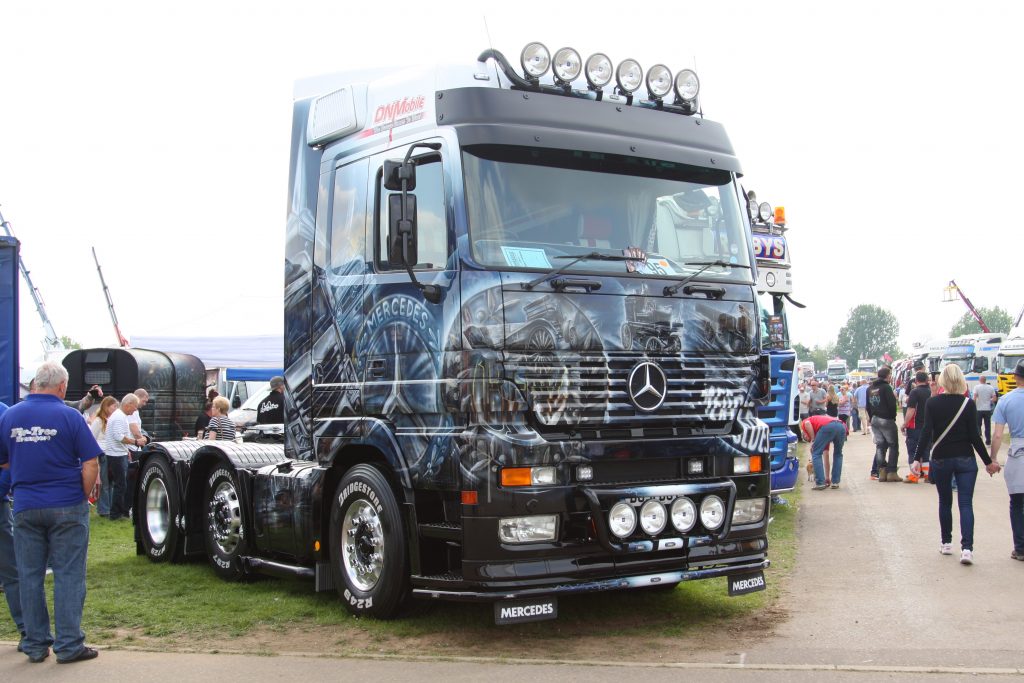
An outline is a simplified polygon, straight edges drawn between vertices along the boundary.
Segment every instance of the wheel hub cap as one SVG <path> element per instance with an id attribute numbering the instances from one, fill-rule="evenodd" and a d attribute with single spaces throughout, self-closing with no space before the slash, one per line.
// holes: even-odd
<path id="1" fill-rule="evenodd" d="M 379 580 L 384 564 L 384 536 L 379 517 L 375 508 L 367 501 L 360 500 L 349 506 L 344 515 L 341 542 L 343 563 L 348 578 L 354 586 L 363 591 L 370 591 Z"/>

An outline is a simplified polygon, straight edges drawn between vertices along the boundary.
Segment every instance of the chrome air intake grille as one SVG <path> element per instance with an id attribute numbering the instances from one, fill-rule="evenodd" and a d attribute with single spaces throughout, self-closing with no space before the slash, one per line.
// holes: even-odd
<path id="1" fill-rule="evenodd" d="M 536 428 L 543 433 L 573 432 L 596 439 L 643 438 L 669 438 L 688 435 L 721 433 L 728 429 L 744 399 L 757 364 L 757 355 L 719 355 L 703 354 L 660 356 L 628 353 L 616 354 L 571 354 L 561 353 L 510 354 L 506 360 L 506 372 L 529 399 Z M 646 362 L 655 362 L 664 373 L 666 382 L 664 402 L 653 411 L 639 410 L 630 398 L 628 387 L 630 374 L 637 365 Z"/>

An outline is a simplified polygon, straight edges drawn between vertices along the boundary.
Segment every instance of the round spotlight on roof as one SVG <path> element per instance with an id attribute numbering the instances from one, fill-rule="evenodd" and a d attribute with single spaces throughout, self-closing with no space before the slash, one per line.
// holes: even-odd
<path id="1" fill-rule="evenodd" d="M 674 85 L 676 94 L 679 99 L 685 102 L 690 102 L 696 99 L 699 92 L 700 85 L 699 80 L 695 72 L 689 69 L 682 69 L 676 76 Z"/>
<path id="2" fill-rule="evenodd" d="M 646 86 L 649 94 L 652 98 L 660 100 L 671 92 L 673 85 L 673 80 L 671 72 L 665 65 L 658 64 L 648 69 L 646 77 Z"/>
<path id="3" fill-rule="evenodd" d="M 556 51 L 553 62 L 553 70 L 556 80 L 561 84 L 567 84 L 578 78 L 582 70 L 582 60 L 579 53 L 575 50 L 567 46 Z"/>
<path id="4" fill-rule="evenodd" d="M 595 53 L 586 59 L 585 68 L 586 78 L 589 86 L 594 89 L 600 89 L 607 85 L 611 81 L 613 73 L 613 66 L 611 61 L 608 56 L 602 53 Z"/>
<path id="5" fill-rule="evenodd" d="M 643 80 L 643 71 L 639 63 L 633 59 L 626 59 L 620 63 L 616 71 L 616 80 L 619 90 L 626 94 L 631 94 L 640 86 Z"/>
<path id="6" fill-rule="evenodd" d="M 750 198 L 748 199 L 747 208 L 750 220 L 753 221 L 757 221 L 759 214 L 759 206 L 756 198 L 751 194 Z"/>
<path id="7" fill-rule="evenodd" d="M 547 48 L 541 43 L 535 42 L 527 45 L 523 50 L 521 54 L 521 64 L 526 75 L 531 78 L 537 79 L 544 75 L 548 70 L 551 64 L 550 54 Z"/>
<path id="8" fill-rule="evenodd" d="M 758 213 L 759 217 L 762 222 L 768 222 L 772 219 L 773 215 L 773 211 L 771 207 L 768 202 L 761 202 L 758 208 Z"/>

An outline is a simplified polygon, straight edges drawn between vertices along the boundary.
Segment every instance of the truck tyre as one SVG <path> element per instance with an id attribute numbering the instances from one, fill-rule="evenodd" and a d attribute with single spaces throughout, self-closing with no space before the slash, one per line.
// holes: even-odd
<path id="1" fill-rule="evenodd" d="M 396 499 L 384 475 L 372 465 L 360 464 L 349 470 L 338 485 L 331 508 L 330 527 L 330 553 L 333 578 L 341 599 L 351 614 L 386 619 L 395 616 L 407 595 L 409 578 L 404 526 Z"/>
<path id="2" fill-rule="evenodd" d="M 137 512 L 135 516 L 143 549 L 150 560 L 156 562 L 172 562 L 181 558 L 181 534 L 178 524 L 180 516 L 180 502 L 177 482 L 166 460 L 161 457 L 149 457 L 141 470 L 135 508 Z"/>
<path id="3" fill-rule="evenodd" d="M 241 505 L 238 494 L 237 476 L 233 469 L 225 463 L 219 463 L 212 471 L 207 480 L 204 499 L 205 503 L 204 512 L 206 516 L 204 536 L 207 554 L 215 573 L 223 579 L 233 581 L 243 579 L 245 574 L 241 559 L 247 547 L 246 533 L 242 520 Z"/>

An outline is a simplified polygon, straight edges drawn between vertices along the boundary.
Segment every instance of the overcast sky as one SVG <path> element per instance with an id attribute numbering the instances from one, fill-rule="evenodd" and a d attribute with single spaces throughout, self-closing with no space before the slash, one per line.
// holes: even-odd
<path id="1" fill-rule="evenodd" d="M 944 284 L 955 278 L 977 306 L 1002 306 L 1014 315 L 1024 303 L 1024 290 L 1011 279 L 1020 236 L 1019 169 L 1024 153 L 1020 103 L 1024 3 L 1000 2 L 578 2 L 561 15 L 556 3 L 457 3 L 352 3 L 291 1 L 271 9 L 254 2 L 35 2 L 0 3 L 0 208 L 22 243 L 22 253 L 58 334 L 92 347 L 117 343 L 89 248 L 96 247 L 124 335 L 280 333 L 282 326 L 282 273 L 292 89 L 295 79 L 375 65 L 407 65 L 434 61 L 471 63 L 490 43 L 517 63 L 520 47 L 532 40 L 622 58 L 698 69 L 704 115 L 725 125 L 745 171 L 744 184 L 764 200 L 787 207 L 797 298 L 809 307 L 791 316 L 793 339 L 810 345 L 832 341 L 853 306 L 872 302 L 893 311 L 901 322 L 901 344 L 942 336 L 966 310 L 960 303 L 941 303 Z M 42 326 L 23 286 L 21 314 L 22 364 L 32 367 L 41 355 Z"/>

